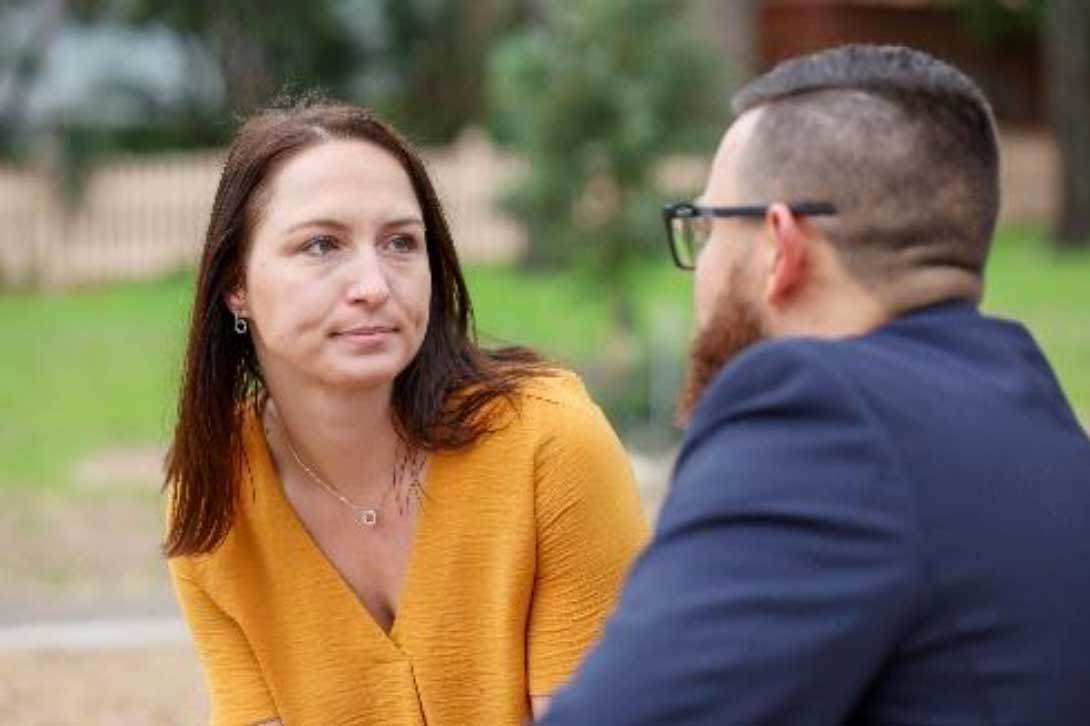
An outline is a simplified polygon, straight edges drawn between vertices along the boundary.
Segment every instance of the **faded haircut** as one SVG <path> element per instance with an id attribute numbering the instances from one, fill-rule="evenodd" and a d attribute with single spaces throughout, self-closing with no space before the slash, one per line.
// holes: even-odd
<path id="1" fill-rule="evenodd" d="M 994 117 L 988 102 L 974 82 L 954 67 L 924 53 L 904 47 L 852 45 L 789 60 L 740 89 L 731 102 L 736 115 L 759 107 L 762 113 L 738 161 L 739 185 L 754 202 L 815 200 L 832 202 L 838 209 L 837 216 L 813 219 L 834 245 L 848 270 L 864 283 L 883 283 L 918 268 L 953 267 L 980 275 L 987 256 L 999 209 L 999 156 Z"/>

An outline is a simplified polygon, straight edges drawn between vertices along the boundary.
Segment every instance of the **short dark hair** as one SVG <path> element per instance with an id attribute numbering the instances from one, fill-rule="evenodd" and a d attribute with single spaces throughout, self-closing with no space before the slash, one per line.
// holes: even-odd
<path id="1" fill-rule="evenodd" d="M 817 220 L 853 275 L 865 283 L 881 283 L 908 270 L 940 266 L 982 273 L 999 210 L 999 153 L 994 118 L 988 101 L 974 82 L 956 68 L 925 53 L 905 47 L 850 45 L 788 60 L 742 88 L 731 101 L 737 115 L 758 107 L 764 109 L 739 160 L 739 182 L 755 202 L 818 199 L 836 204 L 838 216 Z"/>
<path id="2" fill-rule="evenodd" d="M 428 327 L 419 353 L 393 383 L 392 405 L 400 435 L 414 446 L 434 451 L 465 447 L 490 430 L 490 418 L 479 415 L 497 397 L 510 397 L 525 378 L 548 373 L 548 365 L 533 352 L 519 347 L 486 352 L 477 344 L 469 295 L 439 199 L 418 153 L 393 128 L 364 108 L 308 95 L 298 100 L 284 99 L 253 117 L 239 129 L 228 152 L 215 197 L 199 267 L 178 404 L 178 417 L 166 465 L 165 485 L 171 501 L 171 519 L 163 549 L 169 557 L 210 552 L 224 539 L 232 524 L 246 462 L 241 433 L 247 409 L 261 406 L 266 392 L 251 337 L 235 335 L 224 297 L 240 283 L 253 229 L 267 201 L 266 186 L 287 159 L 332 139 L 360 141 L 377 145 L 394 156 L 409 177 L 424 217 L 432 289 Z"/>

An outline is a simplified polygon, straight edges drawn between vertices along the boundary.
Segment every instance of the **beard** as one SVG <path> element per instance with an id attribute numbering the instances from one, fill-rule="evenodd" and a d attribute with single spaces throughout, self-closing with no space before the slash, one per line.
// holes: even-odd
<path id="1" fill-rule="evenodd" d="M 690 348 L 686 379 L 681 391 L 676 408 L 676 421 L 683 429 L 688 424 L 707 387 L 723 367 L 743 350 L 767 337 L 763 322 L 755 305 L 743 295 L 740 284 L 741 280 L 736 268 L 729 277 L 709 320 L 697 334 Z"/>

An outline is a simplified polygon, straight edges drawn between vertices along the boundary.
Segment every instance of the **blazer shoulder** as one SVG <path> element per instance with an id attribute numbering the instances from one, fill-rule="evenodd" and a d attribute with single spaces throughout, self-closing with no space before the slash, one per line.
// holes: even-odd
<path id="1" fill-rule="evenodd" d="M 848 381 L 843 369 L 854 365 L 847 353 L 846 342 L 811 338 L 793 337 L 763 341 L 750 347 L 725 366 L 710 383 L 695 412 L 692 427 L 697 428 L 710 419 L 717 420 L 726 413 L 739 415 L 751 410 L 793 398 L 803 401 L 815 398 L 842 397 Z"/>

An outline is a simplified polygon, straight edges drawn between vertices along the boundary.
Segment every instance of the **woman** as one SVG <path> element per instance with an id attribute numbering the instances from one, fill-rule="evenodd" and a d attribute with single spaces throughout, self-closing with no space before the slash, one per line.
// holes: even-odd
<path id="1" fill-rule="evenodd" d="M 418 157 L 394 132 L 363 109 L 342 104 L 313 103 L 265 112 L 242 126 L 229 152 L 214 204 L 198 278 L 175 436 L 166 467 L 171 517 L 165 545 L 176 590 L 206 672 L 215 724 L 517 724 L 542 712 L 551 691 L 569 676 L 611 607 L 629 563 L 646 538 L 646 526 L 624 453 L 609 425 L 573 375 L 549 367 L 525 349 L 485 352 L 474 341 L 470 301 L 437 196 Z"/>

